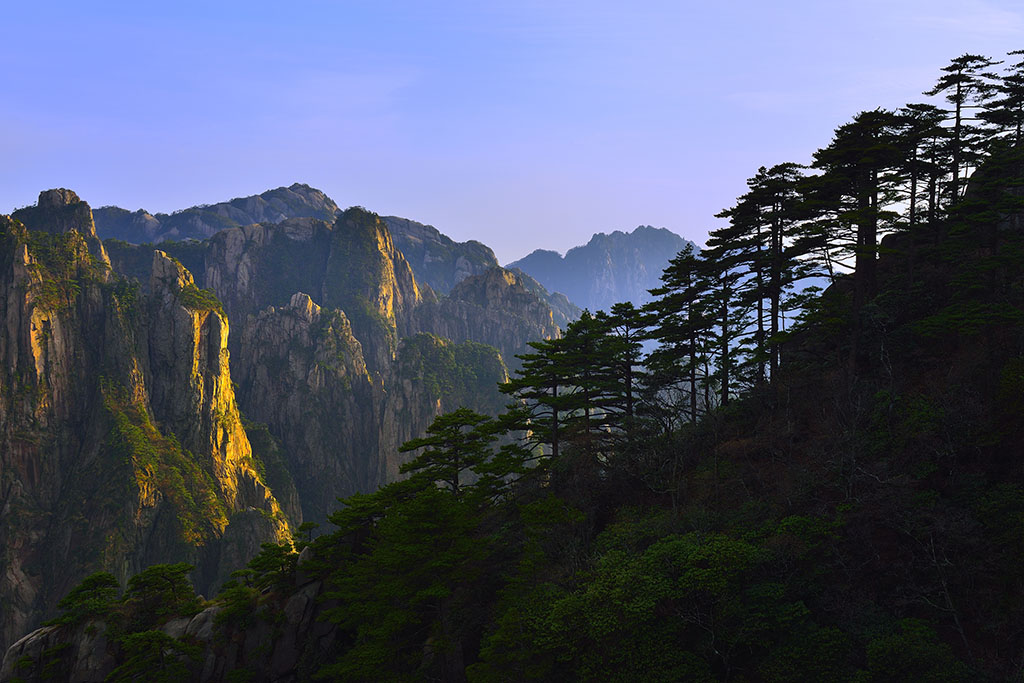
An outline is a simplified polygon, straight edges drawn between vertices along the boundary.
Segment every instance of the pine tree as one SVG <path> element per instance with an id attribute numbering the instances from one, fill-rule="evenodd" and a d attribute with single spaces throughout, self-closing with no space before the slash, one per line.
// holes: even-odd
<path id="1" fill-rule="evenodd" d="M 896 128 L 898 137 L 898 144 L 903 150 L 903 159 L 900 170 L 907 188 L 904 196 L 907 204 L 906 227 L 913 233 L 921 222 L 920 204 L 923 200 L 926 204 L 927 223 L 932 226 L 937 218 L 938 202 L 938 184 L 948 163 L 945 152 L 948 145 L 947 131 L 941 125 L 946 113 L 931 104 L 908 104 L 897 112 Z"/>
<path id="2" fill-rule="evenodd" d="M 944 73 L 933 88 L 923 93 L 930 96 L 945 94 L 945 99 L 952 107 L 948 114 L 952 123 L 949 203 L 954 202 L 960 198 L 962 191 L 961 174 L 965 167 L 976 166 L 984 146 L 986 136 L 970 123 L 978 118 L 971 114 L 984 107 L 986 101 L 992 96 L 997 75 L 986 70 L 1001 63 L 980 55 L 963 54 L 941 69 Z"/>
<path id="3" fill-rule="evenodd" d="M 558 459 L 563 438 L 563 422 L 569 408 L 570 390 L 569 371 L 566 365 L 564 338 L 528 342 L 535 352 L 517 355 L 522 364 L 508 383 L 499 385 L 499 391 L 515 398 L 519 404 L 516 410 L 509 414 L 519 418 L 509 428 L 526 432 L 526 442 L 535 445 L 547 445 L 552 459 Z"/>
<path id="4" fill-rule="evenodd" d="M 991 99 L 986 102 L 985 108 L 978 117 L 995 127 L 997 136 L 1005 137 L 1014 145 L 1021 143 L 1024 130 L 1024 59 L 1010 65 L 994 87 Z M 1006 53 L 1011 57 L 1021 57 L 1024 53 L 1024 49 Z"/>
<path id="5" fill-rule="evenodd" d="M 897 216 L 890 209 L 896 198 L 895 188 L 901 176 L 897 173 L 903 157 L 896 133 L 899 120 L 892 112 L 879 109 L 860 113 L 851 122 L 838 128 L 830 145 L 814 153 L 814 167 L 823 171 L 815 186 L 817 209 L 831 212 L 838 226 L 850 228 L 853 234 L 837 233 L 831 236 L 828 248 L 842 253 L 852 251 L 855 259 L 854 305 L 857 310 L 875 293 L 877 281 L 876 264 L 879 231 Z"/>
<path id="6" fill-rule="evenodd" d="M 477 413 L 467 408 L 461 408 L 455 411 L 438 416 L 427 429 L 427 436 L 408 441 L 399 448 L 401 453 L 423 448 L 423 452 L 411 461 L 399 467 L 402 474 L 412 473 L 415 478 L 430 482 L 441 482 L 456 499 L 464 493 L 464 473 L 483 464 L 492 456 L 491 444 L 497 436 L 487 428 L 491 418 Z"/>
<path id="7" fill-rule="evenodd" d="M 657 407 L 681 383 L 687 385 L 688 415 L 691 422 L 696 422 L 699 416 L 699 381 L 708 379 L 701 372 L 707 351 L 707 333 L 714 321 L 711 305 L 706 295 L 708 287 L 699 256 L 692 245 L 688 245 L 669 262 L 662 276 L 662 286 L 649 291 L 656 298 L 646 307 L 656 322 L 652 327 L 650 337 L 658 342 L 658 347 L 651 352 L 646 361 L 649 378 L 647 396 L 648 404 L 657 414 Z"/>
<path id="8" fill-rule="evenodd" d="M 719 213 L 717 217 L 730 219 L 729 226 L 711 232 L 708 240 L 709 258 L 727 261 L 747 275 L 744 279 L 734 281 L 739 287 L 736 293 L 756 310 L 756 327 L 753 340 L 758 367 L 756 376 L 759 383 L 778 372 L 779 360 L 778 342 L 784 313 L 785 293 L 798 281 L 811 273 L 806 257 L 815 244 L 806 238 L 803 220 L 805 210 L 800 191 L 803 183 L 803 174 L 799 165 L 785 162 L 769 168 L 761 167 L 755 176 L 747 180 L 749 190 L 738 199 L 735 206 Z"/>
<path id="9" fill-rule="evenodd" d="M 630 302 L 613 304 L 610 313 L 599 312 L 597 318 L 603 326 L 604 336 L 601 358 L 608 363 L 608 398 L 605 406 L 610 415 L 606 425 L 612 430 L 613 439 L 624 441 L 626 449 L 635 445 L 637 427 L 636 423 L 639 389 L 646 379 L 642 366 L 643 354 L 642 344 L 651 318 L 643 309 L 638 309 Z"/>

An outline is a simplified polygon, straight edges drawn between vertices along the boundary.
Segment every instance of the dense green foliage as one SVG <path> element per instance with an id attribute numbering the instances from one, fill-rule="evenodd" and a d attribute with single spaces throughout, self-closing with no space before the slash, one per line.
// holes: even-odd
<path id="1" fill-rule="evenodd" d="M 76 624 L 92 618 L 101 618 L 108 614 L 118 599 L 120 591 L 120 586 L 113 575 L 107 572 L 97 572 L 88 576 L 59 602 L 57 606 L 63 612 L 60 616 L 46 623 L 51 624 Z"/>
<path id="2" fill-rule="evenodd" d="M 187 283 L 178 293 L 179 300 L 183 306 L 192 310 L 201 312 L 208 311 L 212 311 L 217 312 L 226 317 L 223 306 L 213 291 L 208 289 L 201 289 L 191 283 Z"/>
<path id="3" fill-rule="evenodd" d="M 446 405 L 457 399 L 464 404 L 482 405 L 493 402 L 494 390 L 493 378 L 504 375 L 504 366 L 498 351 L 489 345 L 469 341 L 457 344 L 427 333 L 421 333 L 404 340 L 398 356 L 398 376 L 421 382 L 429 396 L 441 399 Z"/>

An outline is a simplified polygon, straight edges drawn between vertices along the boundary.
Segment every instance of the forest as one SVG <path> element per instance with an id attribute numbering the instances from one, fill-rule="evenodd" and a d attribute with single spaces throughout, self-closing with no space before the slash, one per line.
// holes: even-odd
<path id="1" fill-rule="evenodd" d="M 199 679 L 203 660 L 198 645 L 160 630 L 167 621 L 217 605 L 216 624 L 226 639 L 263 627 L 271 642 L 298 581 L 323 583 L 320 618 L 330 639 L 306 642 L 295 680 L 896 681 L 1019 680 L 1024 673 L 1024 459 L 1024 147 L 1024 50 L 999 61 L 970 53 L 951 60 L 925 94 L 940 102 L 859 112 L 805 163 L 787 162 L 757 169 L 704 248 L 684 250 L 671 261 L 650 304 L 583 313 L 560 337 L 532 342 L 513 378 L 501 386 L 508 410 L 492 417 L 463 408 L 443 415 L 401 450 L 414 453 L 399 482 L 342 500 L 327 529 L 303 525 L 292 543 L 269 544 L 209 602 L 194 595 L 186 579 L 188 565 L 157 565 L 131 579 L 123 596 L 111 574 L 93 574 L 61 601 L 60 626 L 101 623 L 120 654 L 108 681 Z M 23 680 L 59 679 L 64 661 L 58 650 L 46 661 L 23 662 Z M 230 670 L 227 680 L 266 680 L 258 665 Z"/>

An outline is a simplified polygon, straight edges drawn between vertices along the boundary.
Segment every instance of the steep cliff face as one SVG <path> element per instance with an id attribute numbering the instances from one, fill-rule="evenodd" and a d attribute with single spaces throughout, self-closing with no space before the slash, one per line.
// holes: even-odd
<path id="1" fill-rule="evenodd" d="M 171 243 L 169 247 L 186 259 L 203 258 L 201 285 L 213 290 L 240 334 L 233 335 L 231 348 L 240 409 L 248 419 L 266 425 L 297 488 L 304 519 L 321 523 L 337 506 L 338 497 L 372 490 L 399 477 L 399 467 L 413 456 L 397 452 L 401 444 L 420 435 L 438 414 L 464 406 L 495 414 L 505 406 L 494 385 L 505 379 L 504 358 L 526 349 L 526 341 L 559 334 L 550 310 L 522 285 L 524 278 L 501 271 L 468 277 L 440 304 L 429 287 L 421 287 L 383 220 L 360 208 L 351 208 L 340 215 L 333 225 L 313 218 L 290 219 L 275 225 L 259 224 L 222 230 L 206 242 Z M 114 263 L 139 272 L 143 258 L 155 248 L 110 243 Z M 403 344 L 400 340 L 421 331 L 453 339 L 456 343 L 425 335 Z M 157 277 L 148 288 L 154 297 L 160 289 Z M 501 345 L 502 356 L 495 350 L 473 342 Z M 177 283 L 170 290 L 194 288 L 190 283 Z M 432 366 L 448 368 L 440 376 Z"/>
<path id="2" fill-rule="evenodd" d="M 456 242 L 433 227 L 404 218 L 389 216 L 382 218 L 393 237 L 395 244 L 407 259 L 418 281 L 429 286 L 440 294 L 448 294 L 454 286 L 470 275 L 480 274 L 499 265 L 493 251 L 485 245 L 475 240 L 460 243 Z"/>
<path id="3" fill-rule="evenodd" d="M 326 271 L 320 296 L 324 306 L 344 310 L 351 322 L 355 335 L 364 343 L 364 356 L 369 367 L 375 371 L 383 370 L 394 358 L 398 340 L 412 331 L 414 310 L 424 300 L 409 265 L 402 253 L 395 248 L 390 232 L 378 216 L 355 206 L 342 213 L 335 224 Z"/>
<path id="4" fill-rule="evenodd" d="M 269 306 L 286 306 L 295 292 L 308 292 L 318 305 L 344 311 L 363 347 L 365 361 L 372 371 L 380 371 L 393 360 L 399 338 L 412 330 L 413 310 L 423 301 L 435 299 L 431 291 L 420 289 L 405 257 L 395 246 L 390 233 L 379 217 L 360 208 L 345 210 L 333 225 L 310 218 L 291 219 L 276 225 L 254 225 L 222 231 L 211 239 L 205 257 L 204 286 L 212 289 L 223 302 L 230 318 L 240 322 Z"/>
<path id="5" fill-rule="evenodd" d="M 60 235 L 73 231 L 77 232 L 85 242 L 90 253 L 96 260 L 109 266 L 109 261 L 103 245 L 98 237 L 92 211 L 89 205 L 80 199 L 76 193 L 64 188 L 41 191 L 36 205 L 15 211 L 11 217 L 20 222 L 30 231 L 39 231 L 54 235 Z"/>
<path id="6" fill-rule="evenodd" d="M 510 269 L 518 269 L 533 277 L 549 290 L 563 293 L 575 304 L 593 311 L 606 310 L 615 303 L 627 300 L 639 305 L 651 300 L 647 290 L 659 286 L 661 274 L 668 263 L 688 242 L 681 237 L 663 228 L 641 226 L 629 233 L 618 231 L 595 234 L 587 244 L 569 250 L 564 258 L 552 251 L 538 250 L 525 257 L 506 266 Z"/>
<path id="7" fill-rule="evenodd" d="M 518 276 L 519 282 L 528 290 L 533 293 L 551 309 L 553 320 L 562 331 L 572 322 L 578 319 L 582 315 L 582 310 L 572 302 L 565 294 L 555 291 L 550 291 L 534 278 L 518 269 L 509 269 Z"/>
<path id="8" fill-rule="evenodd" d="M 449 295 L 438 302 L 423 305 L 417 312 L 418 329 L 459 342 L 471 340 L 491 345 L 498 349 L 507 364 L 513 367 L 517 362 L 515 355 L 528 351 L 527 342 L 560 336 L 560 328 L 555 324 L 552 311 L 538 296 L 526 288 L 521 275 L 499 268 L 492 268 L 483 274 L 467 277 L 452 289 Z"/>
<path id="9" fill-rule="evenodd" d="M 18 221 L 0 216 L 0 389 L 0 606 L 0 642 L 8 643 L 53 610 L 56 600 L 88 572 L 106 568 L 123 580 L 154 562 L 187 560 L 197 565 L 194 580 L 205 591 L 265 541 L 282 537 L 288 531 L 282 511 L 254 468 L 235 405 L 226 354 L 227 320 L 195 287 L 188 272 L 158 252 L 153 264 L 152 297 L 143 296 L 139 287 L 111 275 L 103 252 L 90 243 L 87 205 L 65 190 L 41 198 L 40 206 L 17 212 L 39 226 L 48 214 L 59 218 L 46 232 L 29 231 Z"/>
<path id="10" fill-rule="evenodd" d="M 269 306 L 286 306 L 295 292 L 321 292 L 331 249 L 332 223 L 312 218 L 294 218 L 275 225 L 255 224 L 221 231 L 212 237 L 204 254 L 203 285 L 216 292 L 231 320 L 242 323 L 248 314 L 255 314 Z"/>
<path id="11" fill-rule="evenodd" d="M 337 498 L 374 489 L 385 482 L 378 451 L 378 426 L 383 397 L 380 382 L 374 383 L 366 368 L 361 349 L 344 314 L 336 310 L 323 310 L 304 293 L 296 293 L 285 307 L 265 309 L 246 326 L 236 364 L 239 396 L 249 418 L 266 424 L 279 439 L 290 472 L 299 490 L 304 519 L 321 523 L 337 505 Z"/>
<path id="12" fill-rule="evenodd" d="M 332 222 L 338 212 L 338 206 L 321 191 L 304 184 L 296 183 L 288 187 L 281 187 L 255 195 L 210 205 L 196 206 L 169 214 L 150 214 L 142 209 L 133 213 L 118 207 L 103 207 L 95 211 L 98 232 L 102 238 L 115 238 L 134 243 L 192 239 L 203 240 L 224 229 L 249 225 L 255 223 L 277 223 L 291 218 L 308 217 Z"/>
<path id="13" fill-rule="evenodd" d="M 152 413 L 165 430 L 175 435 L 187 451 L 211 456 L 211 472 L 229 509 L 261 509 L 274 515 L 280 531 L 285 531 L 279 507 L 253 466 L 251 449 L 238 414 L 228 361 L 228 322 L 217 301 L 196 287 L 189 271 L 160 251 L 155 251 L 151 278 L 150 313 L 148 321 L 149 363 L 149 405 Z"/>

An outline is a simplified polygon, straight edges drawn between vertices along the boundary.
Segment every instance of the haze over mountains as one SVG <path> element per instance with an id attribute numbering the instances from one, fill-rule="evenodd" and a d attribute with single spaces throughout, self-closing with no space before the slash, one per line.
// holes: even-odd
<path id="1" fill-rule="evenodd" d="M 406 256 L 386 219 L 356 206 L 321 217 L 281 212 L 313 189 L 297 186 L 192 211 L 194 232 L 222 219 L 233 224 L 203 239 L 137 244 L 97 236 L 90 206 L 67 188 L 43 191 L 37 204 L 0 219 L 0 646 L 16 638 L 0 662 L 0 681 L 167 681 L 289 683 L 312 681 L 1019 681 L 1024 670 L 1024 465 L 1024 50 L 1000 60 L 967 53 L 950 61 L 933 89 L 949 108 L 922 104 L 859 112 L 812 154 L 812 166 L 792 161 L 758 168 L 703 249 L 675 255 L 650 306 L 617 305 L 562 325 L 541 282 L 489 263 L 484 245 L 454 243 L 429 226 L 395 218 L 393 230 L 414 236 Z M 640 276 L 616 279 L 615 243 L 634 235 L 600 235 L 577 252 L 602 291 L 636 289 Z M 788 295 L 813 276 L 828 286 Z M 536 258 L 565 269 L 570 259 Z M 648 265 L 635 245 L 631 263 Z"/>
<path id="2" fill-rule="evenodd" d="M 550 309 L 519 276 L 499 269 L 483 245 L 458 246 L 425 226 L 406 223 L 422 245 L 417 254 L 440 288 L 461 278 L 450 294 L 439 299 L 430 286 L 420 284 L 381 218 L 357 207 L 340 213 L 331 201 L 311 188 L 295 186 L 224 204 L 159 217 L 108 208 L 100 212 L 108 232 L 136 239 L 205 236 L 216 224 L 247 223 L 220 230 L 202 241 L 166 241 L 158 247 L 98 238 L 91 208 L 69 189 L 42 192 L 37 204 L 0 219 L 0 309 L 6 324 L 0 340 L 0 474 L 3 482 L 0 527 L 0 647 L 37 625 L 70 587 L 98 568 L 112 572 L 122 582 L 152 563 L 187 561 L 197 567 L 192 580 L 199 590 L 213 591 L 265 543 L 285 539 L 304 521 L 323 522 L 341 496 L 374 490 L 400 476 L 400 444 L 421 434 L 437 415 L 464 405 L 493 414 L 505 404 L 495 385 L 508 377 L 505 362 L 526 349 L 526 342 L 561 334 Z"/>
<path id="3" fill-rule="evenodd" d="M 540 249 L 506 266 L 528 276 L 527 284 L 543 297 L 564 323 L 577 317 L 581 308 L 604 309 L 619 301 L 632 301 L 636 306 L 651 300 L 647 290 L 658 285 L 659 277 L 670 259 L 689 242 L 666 229 L 641 226 L 630 232 L 597 233 L 588 243 L 569 250 L 564 257 L 555 252 Z M 168 214 L 151 214 L 141 209 L 133 212 L 119 207 L 103 207 L 93 210 L 97 231 L 102 239 L 113 238 L 133 243 L 208 239 L 220 230 L 258 223 L 278 223 L 285 220 L 306 217 L 332 222 L 342 209 L 323 192 L 304 184 L 297 183 L 254 195 L 214 204 L 187 208 Z M 480 241 L 456 242 L 433 227 L 406 218 L 381 216 L 398 248 L 409 262 L 419 282 L 427 284 L 438 294 L 447 294 L 460 280 L 499 265 L 492 250 Z M 544 287 L 529 284 L 531 278 Z"/>

